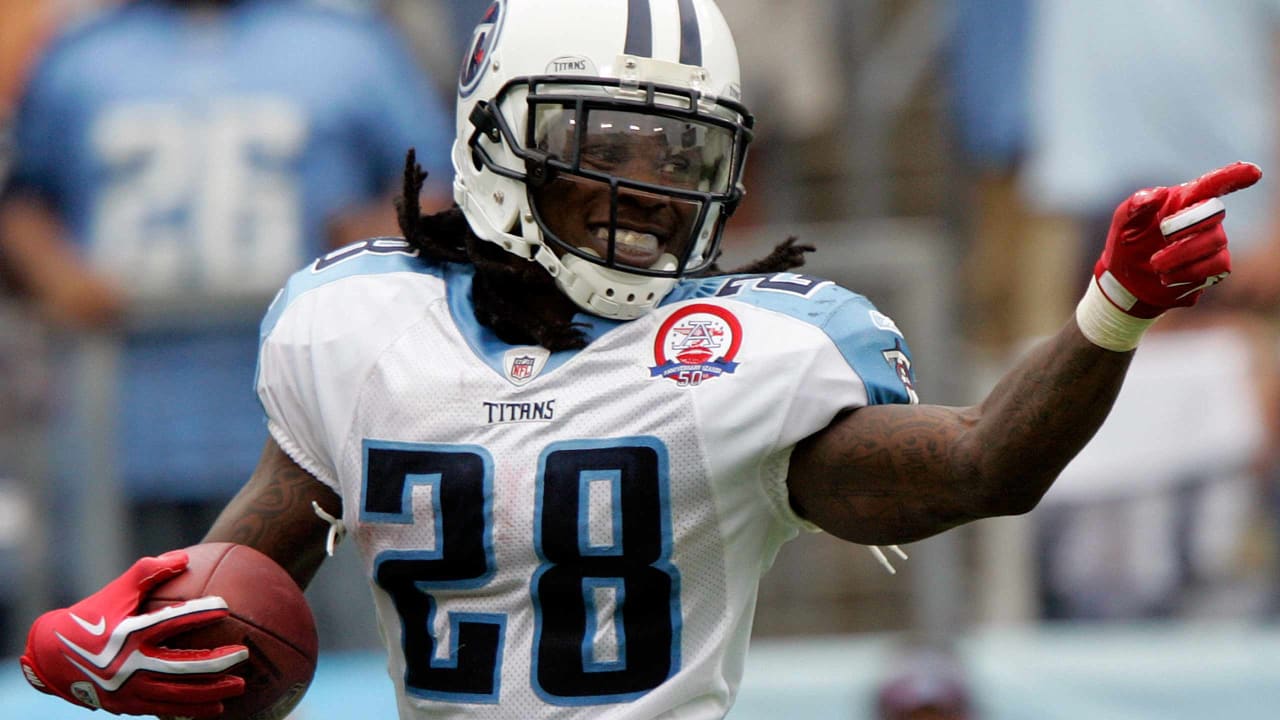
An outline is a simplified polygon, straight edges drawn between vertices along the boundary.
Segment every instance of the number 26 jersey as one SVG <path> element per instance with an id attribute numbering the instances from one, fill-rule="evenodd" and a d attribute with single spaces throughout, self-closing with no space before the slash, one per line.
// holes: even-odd
<path id="1" fill-rule="evenodd" d="M 792 273 L 683 280 L 656 311 L 626 323 L 579 315 L 591 342 L 582 350 L 559 352 L 504 343 L 474 319 L 471 267 L 422 260 L 400 239 L 375 239 L 337 251 L 295 274 L 273 303 L 263 323 L 256 385 L 273 438 L 296 462 L 342 496 L 344 521 L 369 574 L 402 720 L 433 718 L 647 718 L 713 719 L 727 713 L 741 678 L 759 581 L 782 543 L 809 526 L 789 507 L 785 473 L 793 446 L 844 411 L 871 404 L 915 401 L 909 353 L 897 327 L 863 298 L 822 279 Z"/>

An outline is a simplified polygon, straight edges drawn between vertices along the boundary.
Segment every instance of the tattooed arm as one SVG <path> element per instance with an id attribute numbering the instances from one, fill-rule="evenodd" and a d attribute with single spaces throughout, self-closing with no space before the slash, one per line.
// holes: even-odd
<path id="1" fill-rule="evenodd" d="M 253 475 L 248 482 L 226 507 L 205 537 L 204 542 L 233 542 L 250 546 L 270 556 L 290 573 L 300 586 L 306 587 L 325 558 L 325 542 L 329 527 L 328 523 L 317 516 L 312 506 L 314 500 L 331 516 L 340 517 L 342 513 L 341 500 L 336 493 L 294 462 L 272 439 L 268 439 Z"/>
<path id="2" fill-rule="evenodd" d="M 1085 445 L 1108 414 L 1133 354 L 1103 350 L 1086 340 L 1073 320 L 1057 336 L 1041 345 L 1007 373 L 981 405 L 965 408 L 911 405 L 868 406 L 849 413 L 799 444 L 791 457 L 788 484 L 795 511 L 834 535 L 858 543 L 883 545 L 917 540 L 982 517 L 1024 513 L 1033 508 L 1071 458 Z"/>

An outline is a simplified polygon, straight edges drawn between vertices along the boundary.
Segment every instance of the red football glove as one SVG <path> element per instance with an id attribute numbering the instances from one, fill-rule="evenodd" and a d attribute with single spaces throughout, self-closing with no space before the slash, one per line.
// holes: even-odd
<path id="1" fill-rule="evenodd" d="M 1115 307 L 1134 318 L 1151 319 L 1174 307 L 1193 305 L 1205 289 L 1222 280 L 1230 273 L 1230 259 L 1225 231 L 1221 225 L 1226 213 L 1219 196 L 1251 186 L 1261 178 L 1261 169 L 1250 163 L 1238 161 L 1173 188 L 1159 187 L 1138 191 L 1121 204 L 1114 213 L 1103 254 L 1095 265 L 1094 276 L 1103 294 Z"/>
<path id="2" fill-rule="evenodd" d="M 19 659 L 26 679 L 36 688 L 79 705 L 121 714 L 182 716 L 196 718 L 213 717 L 223 713 L 221 700 L 244 693 L 244 679 L 224 672 L 249 656 L 246 646 L 232 645 L 210 650 L 177 650 L 160 646 L 166 638 L 213 622 L 229 614 L 222 597 L 203 597 L 141 615 L 134 614 L 148 591 L 166 580 L 185 571 L 189 559 L 184 551 L 175 551 L 156 557 L 141 558 L 124 574 L 93 595 L 68 608 L 46 612 L 32 625 L 24 655 Z"/>

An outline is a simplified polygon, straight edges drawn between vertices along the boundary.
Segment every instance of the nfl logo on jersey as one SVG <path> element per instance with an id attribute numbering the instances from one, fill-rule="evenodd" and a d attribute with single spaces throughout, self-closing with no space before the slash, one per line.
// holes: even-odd
<path id="1" fill-rule="evenodd" d="M 510 373 L 513 380 L 526 380 L 532 377 L 534 368 L 535 360 L 532 356 L 521 356 L 514 359 L 511 368 Z"/>
<path id="2" fill-rule="evenodd" d="M 510 349 L 504 354 L 503 367 L 507 380 L 518 387 L 524 385 L 535 379 L 543 370 L 549 357 L 550 353 L 541 347 L 533 346 L 526 346 Z"/>

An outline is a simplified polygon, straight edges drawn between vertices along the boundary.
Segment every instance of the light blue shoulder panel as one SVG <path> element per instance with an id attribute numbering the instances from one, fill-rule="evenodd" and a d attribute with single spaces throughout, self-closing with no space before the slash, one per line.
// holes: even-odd
<path id="1" fill-rule="evenodd" d="M 399 272 L 413 272 L 444 277 L 444 265 L 420 259 L 418 251 L 401 238 L 379 237 L 361 241 L 333 251 L 293 274 L 273 300 L 261 324 L 260 340 L 264 340 L 274 328 L 283 312 L 293 300 L 310 291 L 337 280 L 355 276 Z"/>

